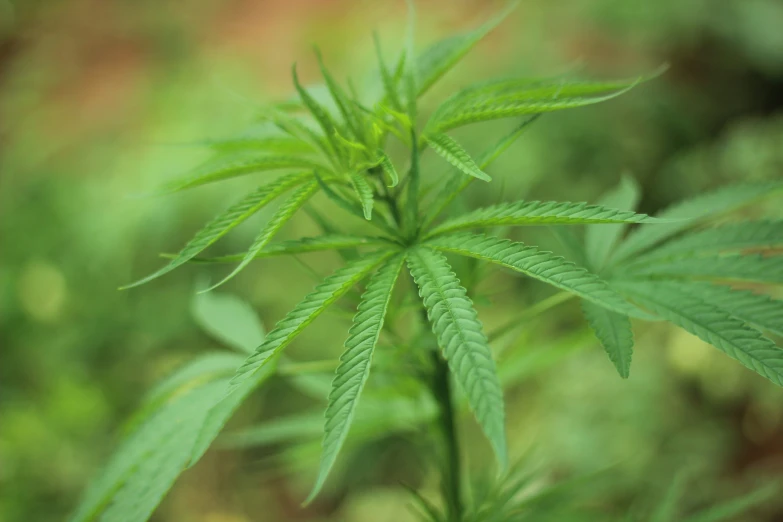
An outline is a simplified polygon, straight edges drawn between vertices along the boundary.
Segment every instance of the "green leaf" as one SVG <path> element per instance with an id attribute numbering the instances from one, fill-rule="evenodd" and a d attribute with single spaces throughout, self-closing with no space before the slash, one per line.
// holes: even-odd
<path id="1" fill-rule="evenodd" d="M 262 115 L 263 118 L 271 122 L 281 130 L 292 136 L 297 138 L 311 145 L 319 150 L 328 158 L 334 153 L 324 137 L 313 130 L 301 119 L 296 116 L 288 114 L 272 108 L 266 108 Z"/>
<path id="2" fill-rule="evenodd" d="M 225 449 L 237 449 L 274 444 L 282 444 L 289 443 L 303 439 L 316 439 L 323 431 L 323 415 L 321 411 L 288 416 L 271 420 L 254 426 L 228 433 L 217 440 L 219 447 Z"/>
<path id="3" fill-rule="evenodd" d="M 465 291 L 443 255 L 426 247 L 418 247 L 409 251 L 407 257 L 410 270 L 425 306 L 435 336 L 452 373 L 466 394 L 471 408 L 493 448 L 501 467 L 505 468 L 507 461 L 503 397 L 495 366 L 482 325 Z"/>
<path id="4" fill-rule="evenodd" d="M 475 228 L 513 225 L 517 226 L 528 225 L 620 223 L 658 223 L 656 219 L 643 214 L 580 203 L 562 202 L 521 201 L 510 203 L 503 203 L 479 209 L 448 221 L 436 227 L 429 235 L 430 237 L 454 231 Z"/>
<path id="5" fill-rule="evenodd" d="M 244 358 L 239 354 L 228 352 L 214 352 L 203 354 L 181 366 L 156 385 L 145 397 L 145 403 L 155 403 L 170 396 L 179 390 L 208 382 L 214 381 L 220 378 L 229 378 L 236 372 L 236 368 L 243 362 Z"/>
<path id="6" fill-rule="evenodd" d="M 418 95 L 420 96 L 427 92 L 433 85 L 462 59 L 480 40 L 501 23 L 516 6 L 518 2 L 513 2 L 500 14 L 477 29 L 461 34 L 455 35 L 435 43 L 429 47 L 417 58 L 415 63 L 418 79 Z"/>
<path id="7" fill-rule="evenodd" d="M 714 284 L 690 281 L 683 281 L 677 283 L 683 291 L 726 311 L 736 318 L 761 329 L 769 331 L 783 337 L 783 301 L 777 300 L 765 295 L 746 290 L 736 289 L 727 286 Z"/>
<path id="8" fill-rule="evenodd" d="M 378 149 L 377 153 L 380 159 L 380 164 L 384 172 L 389 177 L 391 182 L 390 187 L 395 187 L 399 182 L 399 176 L 391 160 L 388 156 L 382 149 Z"/>
<path id="9" fill-rule="evenodd" d="M 732 223 L 691 233 L 668 242 L 650 251 L 631 261 L 627 266 L 632 266 L 650 264 L 666 258 L 699 256 L 721 252 L 764 249 L 769 248 L 783 247 L 783 221 L 755 221 L 749 222 Z"/>
<path id="10" fill-rule="evenodd" d="M 783 283 L 783 255 L 773 256 L 733 254 L 692 258 L 685 258 L 660 261 L 654 264 L 624 268 L 615 272 L 615 277 L 619 279 L 657 278 L 664 277 L 670 278 L 675 277 L 707 279 L 715 279 L 769 283 Z"/>
<path id="11" fill-rule="evenodd" d="M 649 318 L 623 299 L 620 295 L 610 288 L 609 284 L 598 276 L 555 255 L 524 244 L 479 234 L 463 234 L 440 237 L 429 241 L 425 245 L 444 251 L 492 262 L 572 293 L 582 298 L 615 312 L 645 318 Z"/>
<path id="12" fill-rule="evenodd" d="M 244 353 L 252 352 L 263 340 L 265 333 L 262 325 L 254 309 L 245 301 L 234 295 L 215 292 L 195 293 L 191 303 L 191 313 L 197 324 L 208 334 L 225 345 L 236 349 Z"/>
<path id="13" fill-rule="evenodd" d="M 609 100 L 623 94 L 645 79 L 640 77 L 629 81 L 605 82 L 569 81 L 562 79 L 537 81 L 528 79 L 514 80 L 502 80 L 467 88 L 448 99 L 439 106 L 433 114 L 426 127 L 430 132 L 442 132 L 471 123 L 580 107 Z"/>
<path id="14" fill-rule="evenodd" d="M 309 237 L 293 240 L 283 241 L 279 243 L 268 245 L 256 254 L 255 259 L 286 255 L 292 255 L 329 250 L 339 250 L 355 248 L 365 246 L 384 246 L 388 247 L 394 245 L 388 240 L 380 237 L 358 236 L 335 234 L 328 234 L 323 236 Z M 231 255 L 212 257 L 196 257 L 190 261 L 199 263 L 230 263 L 243 261 L 245 253 Z"/>
<path id="15" fill-rule="evenodd" d="M 680 202 L 659 213 L 656 217 L 675 220 L 673 222 L 655 227 L 643 226 L 631 232 L 625 241 L 618 246 L 611 258 L 612 264 L 617 264 L 666 240 L 713 217 L 730 212 L 777 191 L 783 189 L 783 181 L 746 184 L 728 186 L 704 195 Z"/>
<path id="16" fill-rule="evenodd" d="M 634 343 L 630 320 L 627 316 L 613 312 L 587 301 L 583 301 L 582 308 L 589 325 L 604 348 L 622 378 L 629 378 Z"/>
<path id="17" fill-rule="evenodd" d="M 339 85 L 330 74 L 323 61 L 320 51 L 316 47 L 315 51 L 321 73 L 326 83 L 328 89 L 341 115 L 355 138 L 362 140 L 363 136 L 362 130 L 360 122 L 356 120 L 353 110 L 354 105 Z"/>
<path id="18" fill-rule="evenodd" d="M 466 177 L 456 172 L 446 183 L 434 201 L 435 203 L 430 211 L 424 221 L 426 227 L 431 223 L 453 202 L 456 197 L 472 183 L 476 178 L 470 177 Z M 480 157 L 478 161 L 478 167 L 483 170 L 490 165 L 517 140 L 540 115 L 536 115 L 527 118 L 494 145 L 486 150 Z"/>
<path id="19" fill-rule="evenodd" d="M 265 340 L 243 364 L 238 370 L 231 383 L 231 389 L 239 387 L 265 366 L 270 360 L 284 349 L 295 337 L 330 305 L 347 292 L 393 253 L 387 252 L 365 255 L 339 269 L 317 286 L 314 292 L 310 293 L 269 332 Z"/>
<path id="20" fill-rule="evenodd" d="M 716 347 L 748 368 L 765 377 L 779 386 L 783 386 L 783 350 L 757 331 L 717 306 L 684 291 L 679 283 L 663 281 L 649 282 L 630 282 L 624 281 L 615 283 L 622 290 L 644 306 L 664 318 Z"/>
<path id="21" fill-rule="evenodd" d="M 250 217 L 283 193 L 302 183 L 311 176 L 310 172 L 289 175 L 262 186 L 257 189 L 216 217 L 197 233 L 176 256 L 165 266 L 154 273 L 138 281 L 124 287 L 123 290 L 144 284 L 165 274 L 184 264 L 221 238 L 232 229 Z"/>
<path id="22" fill-rule="evenodd" d="M 315 179 L 300 187 L 294 194 L 280 206 L 258 235 L 240 263 L 231 273 L 222 280 L 203 292 L 209 291 L 223 284 L 232 278 L 248 265 L 256 256 L 272 239 L 277 233 L 309 199 L 315 193 L 319 186 Z"/>
<path id="23" fill-rule="evenodd" d="M 212 149 L 222 153 L 239 151 L 246 152 L 258 152 L 283 154 L 304 154 L 313 153 L 315 150 L 311 144 L 296 137 L 283 135 L 277 135 L 257 136 L 253 134 L 247 134 L 236 137 L 212 140 L 205 143 Z"/>
<path id="24" fill-rule="evenodd" d="M 354 190 L 361 204 L 364 217 L 367 220 L 371 220 L 374 200 L 373 199 L 373 191 L 368 182 L 361 173 L 352 173 L 350 179 Z"/>
<path id="25" fill-rule="evenodd" d="M 465 174 L 484 181 L 491 181 L 491 178 L 485 173 L 481 169 L 467 152 L 454 140 L 450 137 L 444 134 L 431 134 L 424 136 L 434 151 L 455 167 Z"/>
<path id="26" fill-rule="evenodd" d="M 331 148 L 332 154 L 338 154 L 342 150 L 337 143 L 334 137 L 335 132 L 340 130 L 338 126 L 331 116 L 328 111 L 315 100 L 300 83 L 296 68 L 296 63 L 292 67 L 292 76 L 295 87 L 302 101 L 321 127 Z"/>
<path id="27" fill-rule="evenodd" d="M 310 157 L 302 155 L 261 154 L 257 153 L 243 153 L 221 156 L 213 159 L 190 171 L 188 175 L 180 179 L 167 184 L 163 188 L 164 193 L 178 191 L 214 182 L 233 178 L 252 173 L 286 169 L 309 169 L 323 167 L 321 163 Z"/>
<path id="28" fill-rule="evenodd" d="M 328 404 L 325 414 L 326 422 L 324 427 L 323 450 L 318 478 L 305 504 L 315 498 L 325 482 L 350 429 L 362 390 L 369 376 L 373 353 L 379 337 L 395 283 L 398 277 L 404 259 L 401 255 L 389 260 L 370 280 L 360 302 L 341 357 L 329 395 Z"/>
<path id="29" fill-rule="evenodd" d="M 398 90 L 397 83 L 394 77 L 390 72 L 386 64 L 377 32 L 373 32 L 373 40 L 382 82 L 384 90 L 385 98 L 392 104 L 393 108 L 399 111 L 404 109 L 400 100 L 400 96 Z"/>
<path id="30" fill-rule="evenodd" d="M 619 224 L 615 225 L 591 225 L 586 227 L 585 236 L 585 248 L 589 265 L 597 271 L 601 269 L 626 228 L 628 224 Z M 603 196 L 597 203 L 602 206 L 634 211 L 640 199 L 640 188 L 633 178 L 623 175 L 619 185 Z"/>

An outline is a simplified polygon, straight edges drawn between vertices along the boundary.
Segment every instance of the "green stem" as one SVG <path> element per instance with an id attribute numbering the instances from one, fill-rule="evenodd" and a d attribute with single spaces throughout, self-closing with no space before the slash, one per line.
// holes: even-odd
<path id="1" fill-rule="evenodd" d="M 461 483 L 461 470 L 459 450 L 456 427 L 456 420 L 450 381 L 448 364 L 437 349 L 432 352 L 433 361 L 432 391 L 439 408 L 438 424 L 444 444 L 444 456 L 442 466 L 442 474 L 441 491 L 447 510 L 447 521 L 452 522 L 459 522 L 462 518 Z"/>

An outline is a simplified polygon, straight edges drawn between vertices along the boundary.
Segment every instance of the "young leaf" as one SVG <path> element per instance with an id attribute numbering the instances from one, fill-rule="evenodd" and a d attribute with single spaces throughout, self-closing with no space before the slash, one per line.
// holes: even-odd
<path id="1" fill-rule="evenodd" d="M 401 102 L 396 80 L 389 70 L 384 59 L 379 38 L 377 32 L 373 32 L 373 37 L 374 45 L 384 91 L 385 97 L 391 104 L 393 108 L 399 111 L 403 110 L 403 106 Z"/>
<path id="2" fill-rule="evenodd" d="M 397 172 L 391 160 L 388 156 L 382 149 L 378 149 L 377 154 L 380 159 L 380 164 L 385 174 L 389 177 L 391 182 L 390 187 L 395 187 L 399 182 L 399 177 Z"/>
<path id="3" fill-rule="evenodd" d="M 526 79 L 513 81 L 503 80 L 465 89 L 448 99 L 436 109 L 426 126 L 429 132 L 444 132 L 468 124 L 502 118 L 541 113 L 584 106 L 609 100 L 627 92 L 644 79 L 640 77 L 632 80 L 616 82 L 592 82 L 557 80 L 531 81 Z"/>
<path id="4" fill-rule="evenodd" d="M 277 210 L 256 238 L 241 262 L 231 273 L 218 283 L 203 292 L 211 290 L 223 284 L 232 278 L 250 263 L 275 235 L 307 201 L 316 191 L 319 185 L 314 179 L 299 188 L 287 201 L 285 201 Z"/>
<path id="5" fill-rule="evenodd" d="M 479 209 L 439 225 L 429 235 L 430 237 L 464 229 L 512 225 L 577 224 L 612 223 L 658 223 L 657 219 L 641 214 L 582 203 L 560 202 L 520 201 L 512 203 L 503 203 Z"/>
<path id="6" fill-rule="evenodd" d="M 436 153 L 437 153 L 448 162 L 465 174 L 484 181 L 491 181 L 491 178 L 485 173 L 481 169 L 465 150 L 454 140 L 450 137 L 444 134 L 431 134 L 424 137 Z"/>
<path id="7" fill-rule="evenodd" d="M 684 293 L 685 292 L 726 311 L 739 320 L 771 332 L 783 337 L 783 301 L 777 300 L 763 294 L 759 294 L 746 290 L 736 289 L 722 285 L 691 281 L 682 281 L 677 283 Z"/>
<path id="8" fill-rule="evenodd" d="M 675 220 L 670 223 L 654 227 L 642 226 L 630 233 L 625 241 L 618 246 L 610 259 L 613 264 L 619 263 L 634 255 L 651 248 L 669 238 L 703 222 L 708 219 L 731 211 L 746 205 L 753 201 L 783 189 L 783 182 L 777 182 L 754 183 L 730 186 L 676 204 L 659 213 L 657 217 Z"/>
<path id="9" fill-rule="evenodd" d="M 146 283 L 163 275 L 186 263 L 226 234 L 232 229 L 243 222 L 283 193 L 300 184 L 310 177 L 312 173 L 299 173 L 286 176 L 268 184 L 260 187 L 232 206 L 211 221 L 195 235 L 177 255 L 167 265 L 150 275 L 123 288 L 131 288 Z"/>
<path id="10" fill-rule="evenodd" d="M 302 101 L 321 127 L 331 148 L 332 154 L 337 154 L 342 150 L 336 142 L 334 137 L 335 131 L 339 131 L 339 128 L 328 111 L 315 100 L 300 83 L 296 68 L 296 63 L 292 67 L 292 76 L 295 87 Z"/>
<path id="11" fill-rule="evenodd" d="M 783 351 L 759 332 L 715 305 L 690 294 L 682 289 L 679 283 L 662 281 L 650 282 L 624 282 L 617 282 L 618 287 L 641 304 L 657 314 L 716 347 L 748 368 L 756 372 L 779 386 L 783 386 Z"/>
<path id="12" fill-rule="evenodd" d="M 187 176 L 182 179 L 171 182 L 164 186 L 163 192 L 174 192 L 214 182 L 228 179 L 252 173 L 286 169 L 310 169 L 324 166 L 321 163 L 305 155 L 287 155 L 273 154 L 243 153 L 217 157 L 192 170 Z"/>
<path id="13" fill-rule="evenodd" d="M 658 247 L 644 254 L 630 262 L 628 266 L 651 264 L 662 259 L 677 257 L 688 257 L 732 251 L 752 250 L 783 247 L 783 221 L 753 221 L 728 224 L 699 231 L 677 238 Z"/>
<path id="14" fill-rule="evenodd" d="M 365 220 L 371 220 L 374 200 L 373 199 L 373 191 L 368 182 L 361 173 L 353 173 L 351 176 L 351 183 L 358 198 L 361 203 L 363 213 Z"/>
<path id="15" fill-rule="evenodd" d="M 315 237 L 309 237 L 293 240 L 283 241 L 279 243 L 268 245 L 256 254 L 254 259 L 258 259 L 286 255 L 292 255 L 329 250 L 337 250 L 350 249 L 365 246 L 384 246 L 388 247 L 394 245 L 388 240 L 380 237 L 358 236 L 332 234 Z M 206 263 L 227 263 L 240 262 L 245 258 L 245 253 L 213 257 L 194 257 L 191 262 Z"/>
<path id="16" fill-rule="evenodd" d="M 589 264 L 595 271 L 600 271 L 612 250 L 622 235 L 627 226 L 625 223 L 615 225 L 590 225 L 586 227 L 585 236 L 585 248 Z M 633 178 L 623 175 L 619 185 L 602 197 L 597 203 L 602 206 L 632 211 L 636 209 L 640 195 L 640 188 Z"/>
<path id="17" fill-rule="evenodd" d="M 455 35 L 435 43 L 429 47 L 417 58 L 415 63 L 418 79 L 418 95 L 420 96 L 427 92 L 432 86 L 456 64 L 485 36 L 501 23 L 516 6 L 518 2 L 512 2 L 504 11 L 480 27 L 466 33 Z"/>
<path id="18" fill-rule="evenodd" d="M 441 237 L 428 241 L 425 245 L 444 251 L 492 262 L 572 293 L 582 298 L 615 312 L 645 318 L 649 318 L 623 299 L 620 295 L 610 288 L 607 282 L 595 275 L 549 252 L 541 251 L 534 247 L 511 241 L 483 235 L 463 233 Z"/>
<path id="19" fill-rule="evenodd" d="M 418 247 L 409 251 L 407 256 L 409 268 L 417 285 L 435 335 L 452 372 L 466 394 L 471 408 L 494 450 L 501 467 L 505 467 L 507 460 L 503 397 L 495 366 L 482 325 L 465 291 L 443 255 L 426 247 Z"/>
<path id="20" fill-rule="evenodd" d="M 232 294 L 226 294 L 215 292 L 195 293 L 191 303 L 191 314 L 201 329 L 222 343 L 244 353 L 251 353 L 263 340 L 265 333 L 262 325 L 255 311 L 247 302 Z"/>
<path id="21" fill-rule="evenodd" d="M 629 378 L 634 341 L 629 317 L 611 311 L 587 301 L 583 301 L 582 306 L 585 317 L 594 333 L 605 349 L 607 354 L 622 378 Z"/>
<path id="22" fill-rule="evenodd" d="M 339 111 L 351 132 L 356 139 L 362 140 L 363 136 L 361 125 L 355 118 L 355 114 L 353 111 L 353 104 L 346 94 L 333 78 L 325 66 L 320 52 L 316 47 L 315 51 L 321 73 L 326 83 L 328 89 Z"/>
<path id="23" fill-rule="evenodd" d="M 475 178 L 471 177 L 466 178 L 459 173 L 455 173 L 447 182 L 435 199 L 435 203 L 430 211 L 424 221 L 424 227 L 429 226 L 454 200 L 462 191 L 466 189 Z M 494 145 L 486 150 L 480 157 L 478 164 L 479 169 L 485 169 L 490 165 L 517 140 L 540 115 L 536 115 L 527 118 Z"/>
<path id="24" fill-rule="evenodd" d="M 691 277 L 703 279 L 710 278 L 741 281 L 749 281 L 767 283 L 783 283 L 783 256 L 774 256 L 730 254 L 728 255 L 676 259 L 661 261 L 654 264 L 618 269 L 616 273 L 616 278 L 665 277 Z"/>
<path id="25" fill-rule="evenodd" d="M 361 393 L 369 374 L 373 353 L 379 337 L 393 289 L 402 265 L 404 258 L 400 255 L 391 259 L 372 277 L 362 297 L 340 360 L 331 389 L 325 414 L 326 422 L 324 427 L 323 450 L 318 478 L 306 502 L 307 504 L 315 498 L 325 482 L 331 469 L 348 434 Z"/>
<path id="26" fill-rule="evenodd" d="M 309 294 L 270 331 L 265 340 L 243 364 L 232 379 L 230 389 L 235 389 L 258 372 L 276 355 L 280 352 L 307 326 L 330 305 L 349 290 L 392 254 L 388 251 L 364 256 L 340 268 L 316 287 L 315 291 Z"/>

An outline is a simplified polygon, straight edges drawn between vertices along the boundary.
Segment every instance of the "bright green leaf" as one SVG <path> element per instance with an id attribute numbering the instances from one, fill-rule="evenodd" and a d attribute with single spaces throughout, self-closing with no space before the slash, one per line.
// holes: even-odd
<path id="1" fill-rule="evenodd" d="M 622 378 L 629 378 L 634 341 L 629 317 L 608 310 L 591 302 L 583 301 L 582 308 L 589 325 L 604 348 Z"/>

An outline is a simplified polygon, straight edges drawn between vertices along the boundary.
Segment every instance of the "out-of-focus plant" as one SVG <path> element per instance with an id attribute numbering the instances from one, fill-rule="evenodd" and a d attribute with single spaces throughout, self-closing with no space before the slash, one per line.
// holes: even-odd
<path id="1" fill-rule="evenodd" d="M 524 133 L 541 114 L 604 102 L 626 92 L 648 78 L 601 82 L 565 78 L 483 80 L 446 98 L 424 122 L 417 101 L 502 19 L 502 15 L 477 30 L 440 41 L 417 56 L 413 51 L 413 15 L 405 49 L 389 66 L 376 38 L 381 94 L 375 100 L 360 95 L 349 81 L 347 90 L 335 80 L 317 55 L 330 99 L 326 101 L 301 85 L 294 66 L 293 81 L 299 98 L 263 109 L 258 127 L 234 139 L 211 143 L 217 155 L 166 190 L 177 191 L 259 172 L 286 172 L 249 193 L 205 226 L 166 266 L 131 286 L 146 283 L 188 262 L 239 264 L 219 285 L 259 258 L 332 250 L 339 252 L 345 264 L 316 287 L 264 336 L 259 328 L 245 336 L 230 327 L 212 332 L 247 354 L 214 354 L 192 362 L 154 390 L 130 427 L 130 434 L 99 479 L 88 491 L 73 520 L 145 521 L 182 471 L 199 460 L 241 403 L 271 375 L 301 371 L 284 359 L 283 350 L 320 314 L 367 279 L 328 394 L 320 469 L 308 502 L 318 496 L 352 428 L 365 433 L 397 429 L 394 404 L 387 396 L 371 399 L 377 416 L 353 425 L 381 335 L 387 336 L 395 349 L 390 371 L 404 377 L 417 407 L 402 406 L 406 424 L 425 423 L 439 440 L 434 453 L 441 479 L 441 507 L 426 510 L 434 520 L 480 520 L 484 510 L 499 514 L 497 520 L 515 520 L 516 510 L 505 516 L 506 494 L 492 505 L 469 505 L 462 489 L 464 477 L 455 419 L 460 404 L 452 387 L 456 382 L 491 446 L 501 470 L 508 467 L 503 392 L 489 340 L 468 296 L 478 280 L 460 282 L 446 254 L 495 264 L 560 289 L 559 299 L 580 298 L 586 319 L 622 377 L 629 377 L 633 345 L 631 318 L 669 321 L 691 332 L 778 385 L 783 385 L 783 351 L 760 332 L 783 334 L 783 303 L 759 293 L 733 287 L 730 282 L 783 283 L 783 259 L 771 250 L 783 244 L 783 227 L 779 221 L 734 222 L 707 228 L 707 222 L 783 187 L 781 182 L 735 186 L 680 203 L 653 218 L 633 211 L 640 193 L 628 179 L 596 205 L 566 202 L 514 201 L 442 218 L 456 198 L 475 181 L 491 181 L 485 170 Z M 525 118 L 476 160 L 447 132 L 469 124 L 514 117 Z M 203 251 L 245 220 L 282 199 L 246 253 L 216 258 L 201 257 Z M 319 192 L 344 212 L 344 218 L 310 213 L 325 232 L 319 236 L 272 243 L 280 229 Z M 474 230 L 551 225 L 571 256 L 571 261 L 532 246 Z M 419 166 L 428 148 L 452 166 L 445 174 L 426 174 Z M 220 311 L 233 316 L 250 315 L 241 304 L 223 304 Z M 198 315 L 209 320 L 214 301 L 199 301 Z M 583 239 L 557 225 L 586 225 Z M 348 219 L 359 220 L 368 233 L 350 233 Z M 291 426 L 278 426 L 277 436 L 291 432 Z M 395 157 L 401 147 L 408 151 L 405 158 Z M 310 419 L 299 419 L 310 429 Z"/>

